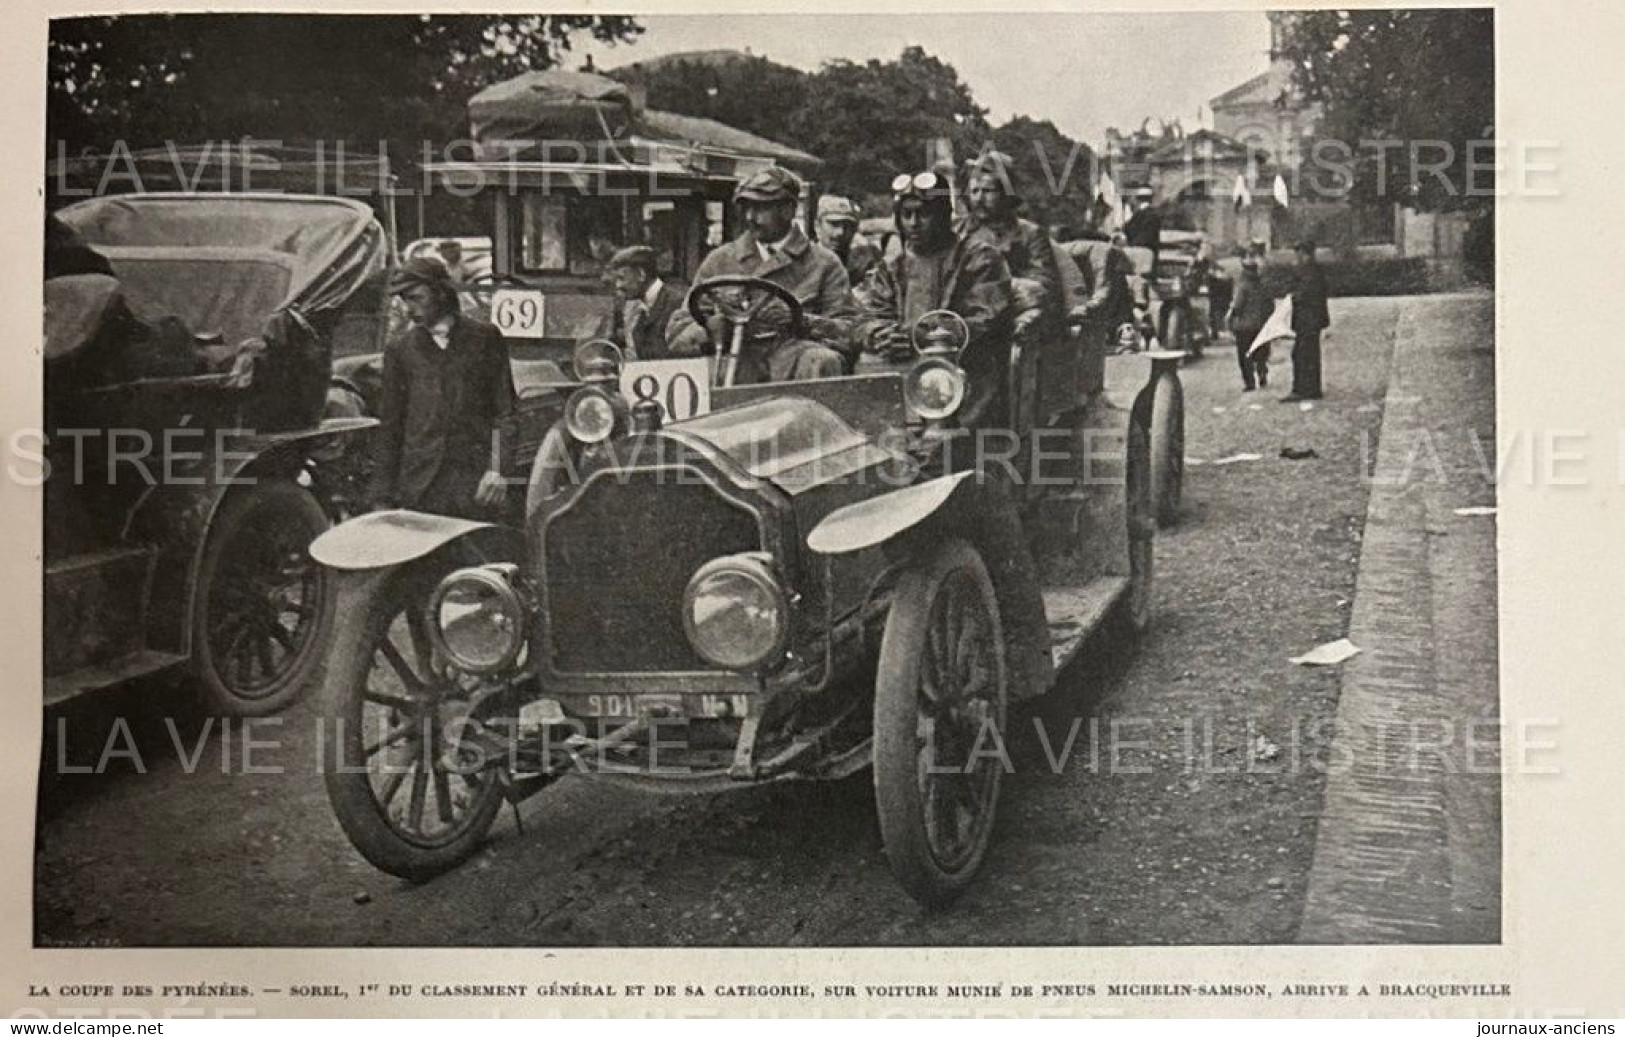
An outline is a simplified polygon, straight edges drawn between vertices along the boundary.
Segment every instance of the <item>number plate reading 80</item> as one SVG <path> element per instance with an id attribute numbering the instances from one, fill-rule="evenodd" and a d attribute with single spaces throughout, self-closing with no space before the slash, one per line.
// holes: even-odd
<path id="1" fill-rule="evenodd" d="M 703 357 L 666 360 L 635 361 L 624 364 L 621 374 L 621 392 L 632 405 L 648 399 L 660 405 L 666 421 L 680 421 L 707 413 L 711 410 L 710 389 L 710 361 Z"/>

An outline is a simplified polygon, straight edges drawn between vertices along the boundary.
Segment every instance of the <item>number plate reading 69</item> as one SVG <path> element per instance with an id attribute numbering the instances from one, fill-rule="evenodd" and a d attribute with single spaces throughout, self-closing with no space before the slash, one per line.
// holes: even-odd
<path id="1" fill-rule="evenodd" d="M 701 357 L 667 360 L 630 361 L 622 367 L 621 389 L 628 402 L 634 405 L 646 399 L 660 404 L 666 421 L 679 421 L 708 413 L 711 407 L 710 394 L 710 360 Z"/>
<path id="2" fill-rule="evenodd" d="M 492 293 L 491 320 L 504 336 L 512 338 L 542 338 L 545 334 L 545 295 L 537 290 L 504 288 Z"/>

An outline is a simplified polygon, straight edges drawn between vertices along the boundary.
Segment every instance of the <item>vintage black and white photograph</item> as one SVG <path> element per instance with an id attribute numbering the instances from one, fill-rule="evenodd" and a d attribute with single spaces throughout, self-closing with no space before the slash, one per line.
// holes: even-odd
<path id="1" fill-rule="evenodd" d="M 1012 947 L 1501 944 L 1503 937 L 1497 482 L 1521 462 L 1496 432 L 1496 197 L 1536 159 L 1496 138 L 1496 13 L 1483 7 L 1137 13 L 637 14 L 141 14 L 53 19 L 47 43 L 43 427 L 23 454 L 43 495 L 43 699 L 33 871 L 34 947 Z"/>

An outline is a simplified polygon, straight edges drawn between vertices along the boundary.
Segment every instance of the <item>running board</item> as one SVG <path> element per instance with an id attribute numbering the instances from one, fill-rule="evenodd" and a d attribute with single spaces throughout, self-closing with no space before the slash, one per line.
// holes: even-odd
<path id="1" fill-rule="evenodd" d="M 1073 659 L 1084 642 L 1102 623 L 1129 588 L 1129 578 L 1120 576 L 1103 576 L 1077 587 L 1068 586 L 1047 588 L 1042 593 L 1052 646 L 1052 658 L 1055 669 L 1059 671 Z"/>
<path id="2" fill-rule="evenodd" d="M 100 690 L 131 679 L 151 674 L 185 662 L 185 655 L 149 650 L 132 652 L 103 664 L 82 668 L 66 674 L 47 678 L 44 690 L 44 704 L 46 708 L 54 707 L 86 693 Z"/>

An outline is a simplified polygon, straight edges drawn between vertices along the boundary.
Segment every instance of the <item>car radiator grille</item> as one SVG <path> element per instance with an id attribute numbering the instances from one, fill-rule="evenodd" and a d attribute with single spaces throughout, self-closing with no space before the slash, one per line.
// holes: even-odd
<path id="1" fill-rule="evenodd" d="M 732 504 L 692 474 L 662 471 L 599 479 L 585 488 L 573 505 L 545 526 L 544 563 L 545 603 L 553 668 L 562 674 L 696 672 L 714 669 L 691 649 L 683 626 L 682 597 L 689 579 L 702 564 L 721 555 L 761 549 L 761 535 L 754 515 Z"/>

